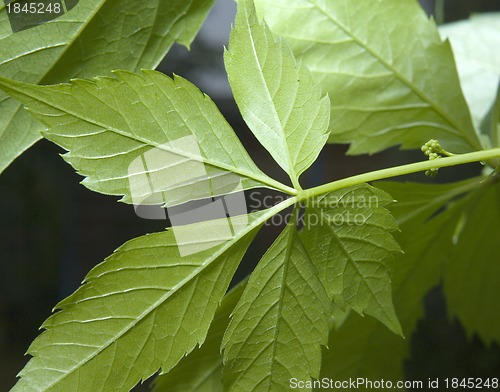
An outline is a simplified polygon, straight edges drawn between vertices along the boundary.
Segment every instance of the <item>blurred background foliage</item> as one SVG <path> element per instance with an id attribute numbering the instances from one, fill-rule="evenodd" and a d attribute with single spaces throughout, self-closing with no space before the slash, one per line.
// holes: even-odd
<path id="1" fill-rule="evenodd" d="M 23 356 L 30 343 L 39 333 L 38 328 L 50 314 L 53 306 L 76 289 L 89 269 L 109 255 L 125 241 L 149 232 L 161 231 L 168 225 L 168 221 L 143 220 L 136 216 L 132 206 L 117 203 L 115 198 L 94 193 L 79 185 L 80 177 L 58 155 L 63 151 L 48 142 L 42 140 L 16 160 L 0 177 L 0 368 L 0 391 L 8 391 L 15 382 L 15 376 L 28 359 Z M 213 99 L 236 131 L 253 158 L 270 175 L 286 183 L 286 176 L 245 126 L 232 99 L 224 68 L 222 57 L 236 9 L 233 0 L 218 0 L 190 51 L 175 45 L 160 66 L 160 70 L 170 75 L 176 73 L 190 80 Z M 500 349 L 497 344 L 486 348 L 477 337 L 467 338 L 459 321 L 447 319 L 445 300 L 438 286 L 428 294 L 426 302 L 426 317 L 420 321 L 417 332 L 411 337 L 412 355 L 405 364 L 406 375 L 409 380 L 423 380 L 431 377 L 486 377 L 500 374 Z M 424 159 L 420 151 L 400 151 L 392 149 L 376 155 L 351 157 L 345 156 L 346 146 L 328 144 L 316 163 L 302 178 L 302 185 L 307 187 L 344 177 L 397 164 L 412 162 Z M 427 14 L 434 14 L 438 22 L 448 22 L 466 18 L 473 12 L 500 11 L 500 0 L 420 0 Z M 239 280 L 250 272 L 279 231 L 280 227 L 266 227 L 259 235 L 242 262 L 234 281 Z M 416 181 L 453 181 L 480 173 L 477 164 L 465 167 L 442 169 L 437 179 L 429 180 L 421 173 L 403 178 Z M 250 209 L 260 209 L 255 200 L 268 194 L 262 192 L 258 196 L 247 194 Z"/>

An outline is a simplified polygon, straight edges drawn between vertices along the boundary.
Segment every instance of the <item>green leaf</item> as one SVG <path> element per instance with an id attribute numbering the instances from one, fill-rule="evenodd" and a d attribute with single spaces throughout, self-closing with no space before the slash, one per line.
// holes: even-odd
<path id="1" fill-rule="evenodd" d="M 236 25 L 231 34 L 228 50 L 225 54 L 225 61 L 231 87 L 236 101 L 245 121 L 260 142 L 270 153 L 276 161 L 290 176 L 294 184 L 298 183 L 298 178 L 316 159 L 328 137 L 329 109 L 329 97 L 322 97 L 320 87 L 313 81 L 309 71 L 295 60 L 288 44 L 279 37 L 273 35 L 266 25 L 258 23 L 252 1 L 245 0 L 239 3 L 236 18 Z"/>
<path id="2" fill-rule="evenodd" d="M 153 392 L 223 392 L 223 387 L 222 380 L 223 358 L 220 350 L 224 332 L 228 326 L 230 319 L 230 315 L 240 298 L 246 285 L 246 280 L 239 284 L 226 294 L 221 304 L 216 313 L 207 335 L 206 339 L 202 346 L 193 350 L 188 356 L 182 359 L 176 367 L 172 369 L 169 373 L 158 376 L 155 381 Z"/>
<path id="3" fill-rule="evenodd" d="M 493 147 L 500 147 L 500 81 L 499 83 L 497 93 L 496 101 L 493 103 L 491 111 L 491 127 L 490 136 Z"/>
<path id="4" fill-rule="evenodd" d="M 201 199 L 260 186 L 281 186 L 257 168 L 232 130 L 213 102 L 193 85 L 181 77 L 170 78 L 156 71 L 143 71 L 141 75 L 123 71 L 115 71 L 115 78 L 103 77 L 91 81 L 75 80 L 68 84 L 49 86 L 28 85 L 0 78 L 0 88 L 25 104 L 33 114 L 49 128 L 43 135 L 47 138 L 71 152 L 63 156 L 81 175 L 88 177 L 82 182 L 89 189 L 106 194 L 123 196 L 122 201 L 137 204 L 164 204 L 171 206 L 195 199 Z"/>
<path id="5" fill-rule="evenodd" d="M 198 344 L 202 344 L 215 312 L 243 255 L 258 229 L 264 221 L 283 207 L 277 206 L 268 210 L 238 218 L 247 223 L 227 241 L 224 234 L 229 223 L 226 219 L 216 220 L 185 226 L 191 237 L 181 245 L 190 247 L 190 254 L 185 257 L 176 236 L 176 226 L 171 230 L 138 238 L 125 244 L 103 263 L 95 267 L 86 277 L 83 285 L 72 295 L 57 305 L 58 311 L 41 326 L 46 329 L 29 348 L 28 353 L 34 356 L 20 374 L 21 378 L 13 391 L 92 391 L 129 390 L 138 382 L 151 376 L 161 367 L 162 372 L 167 372 Z M 195 253 L 201 245 L 210 243 L 212 248 Z"/>
<path id="6" fill-rule="evenodd" d="M 439 27 L 439 31 L 442 37 L 450 40 L 455 57 L 462 89 L 470 109 L 474 122 L 479 125 L 494 101 L 497 93 L 496 89 L 500 80 L 500 54 L 497 49 L 500 45 L 500 13 L 474 14 L 469 20 L 447 24 Z"/>
<path id="7" fill-rule="evenodd" d="M 485 146 L 496 147 L 500 147 L 500 83 L 499 81 L 496 98 L 492 105 L 488 113 L 483 120 L 481 127 L 481 132 L 488 138 Z"/>
<path id="8" fill-rule="evenodd" d="M 20 32 L 12 33 L 4 3 L 0 4 L 0 75 L 25 82 L 41 84 L 53 84 L 68 81 L 72 78 L 79 77 L 87 78 L 108 73 L 112 69 L 122 68 L 132 71 L 138 71 L 143 68 L 155 68 L 175 41 L 188 46 L 193 39 L 213 4 L 213 0 L 175 0 L 165 1 L 157 0 L 139 3 L 135 1 L 84 0 L 80 2 L 66 14 L 54 20 Z M 40 131 L 44 126 L 33 119 L 23 111 L 18 103 L 0 93 L 0 111 L 2 115 L 0 123 L 0 173 L 20 154 L 41 138 Z"/>
<path id="9" fill-rule="evenodd" d="M 342 308 L 349 306 L 360 314 L 368 313 L 381 321 L 397 334 L 401 334 L 401 329 L 392 305 L 391 280 L 391 265 L 393 254 L 402 251 L 389 232 L 399 229 L 396 222 L 384 207 L 393 201 L 391 195 L 365 184 L 337 190 L 308 201 L 301 238 L 318 272 L 318 276 L 327 290 L 330 297 Z"/>
<path id="10" fill-rule="evenodd" d="M 444 280 L 444 291 L 446 295 L 450 316 L 458 316 L 469 335 L 478 334 L 487 345 L 493 342 L 500 342 L 500 278 L 500 253 L 498 248 L 500 217 L 500 183 L 498 175 L 485 183 L 469 196 L 465 203 L 453 211 L 456 221 L 451 239 L 454 245 L 450 256 L 445 267 Z"/>
<path id="11" fill-rule="evenodd" d="M 255 0 L 257 9 L 275 33 L 283 35 L 289 42 L 295 54 L 311 71 L 315 78 L 332 97 L 331 124 L 332 133 L 328 142 L 352 143 L 349 150 L 350 154 L 374 153 L 395 145 L 401 144 L 403 148 L 418 148 L 431 138 L 436 138 L 451 151 L 463 152 L 480 148 L 465 100 L 462 95 L 450 45 L 441 41 L 435 23 L 429 20 L 415 0 L 383 0 L 369 3 L 352 0 L 295 0 L 292 7 L 288 0 Z"/>
<path id="12" fill-rule="evenodd" d="M 321 352 L 321 345 L 325 344 L 328 337 L 328 323 L 331 312 L 331 307 L 326 293 L 302 244 L 293 223 L 287 226 L 262 258 L 252 275 L 243 294 L 234 311 L 232 319 L 223 340 L 224 356 L 224 384 L 228 391 L 268 391 L 289 390 L 291 377 L 303 381 L 319 377 Z"/>
<path id="13" fill-rule="evenodd" d="M 322 376 L 338 379 L 346 379 L 350 377 L 363 377 L 396 381 L 404 379 L 403 362 L 410 354 L 409 339 L 416 327 L 417 321 L 423 314 L 423 299 L 426 293 L 441 280 L 444 260 L 449 254 L 449 244 L 455 228 L 455 219 L 443 210 L 450 201 L 467 193 L 474 189 L 480 184 L 481 177 L 450 184 L 433 185 L 412 183 L 378 182 L 377 186 L 390 194 L 399 201 L 388 206 L 402 231 L 393 234 L 405 253 L 396 257 L 392 279 L 394 304 L 406 341 L 391 333 L 379 323 L 369 318 L 362 318 L 352 313 L 345 323 L 330 335 L 329 350 L 325 352 L 322 371 Z"/>

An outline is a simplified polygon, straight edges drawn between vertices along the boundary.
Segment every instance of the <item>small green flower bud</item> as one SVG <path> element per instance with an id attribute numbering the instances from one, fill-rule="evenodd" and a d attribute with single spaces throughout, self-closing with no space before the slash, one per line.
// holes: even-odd
<path id="1" fill-rule="evenodd" d="M 428 177 L 436 177 L 438 173 L 438 169 L 428 169 L 430 170 L 426 170 L 425 175 Z"/>

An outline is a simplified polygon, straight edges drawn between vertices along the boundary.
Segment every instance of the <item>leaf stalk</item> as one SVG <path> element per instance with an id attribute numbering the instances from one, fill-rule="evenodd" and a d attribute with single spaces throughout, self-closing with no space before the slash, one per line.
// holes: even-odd
<path id="1" fill-rule="evenodd" d="M 414 173 L 434 169 L 475 162 L 486 161 L 492 160 L 496 158 L 500 158 L 500 148 L 490 149 L 450 156 L 439 159 L 408 164 L 374 171 L 353 176 L 301 191 L 299 191 L 296 197 L 298 202 L 306 200 L 312 197 L 320 195 L 350 186 Z"/>

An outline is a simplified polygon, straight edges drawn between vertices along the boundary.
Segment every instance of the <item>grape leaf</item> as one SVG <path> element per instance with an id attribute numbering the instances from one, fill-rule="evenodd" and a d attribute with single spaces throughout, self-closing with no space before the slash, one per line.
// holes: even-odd
<path id="1" fill-rule="evenodd" d="M 273 35 L 267 26 L 258 23 L 252 1 L 245 0 L 239 2 L 235 28 L 232 31 L 229 43 L 229 49 L 225 54 L 225 62 L 230 84 L 236 101 L 246 123 L 261 143 L 296 184 L 299 175 L 314 162 L 328 137 L 329 109 L 329 97 L 322 97 L 320 87 L 314 82 L 308 70 L 300 64 L 297 64 L 289 47 L 281 38 Z"/>
<path id="2" fill-rule="evenodd" d="M 86 0 L 80 2 L 66 14 L 54 20 L 20 32 L 12 33 L 4 3 L 0 4 L 0 75 L 25 82 L 43 84 L 54 84 L 67 81 L 75 77 L 87 78 L 108 73 L 112 69 L 122 68 L 137 72 L 142 68 L 155 68 L 175 41 L 189 46 L 212 6 L 214 0 L 177 0 L 165 1 L 157 0 L 139 3 L 132 1 Z M 2 116 L 0 123 L 0 173 L 20 154 L 41 138 L 40 131 L 44 127 L 25 112 L 17 102 L 0 92 L 0 109 Z"/>
<path id="3" fill-rule="evenodd" d="M 488 109 L 496 98 L 496 87 L 500 80 L 500 54 L 497 49 L 500 45 L 500 13 L 474 14 L 469 20 L 452 23 L 440 26 L 439 31 L 442 37 L 450 40 L 456 61 L 458 73 L 463 91 L 474 121 L 478 126 L 484 117 Z"/>
<path id="4" fill-rule="evenodd" d="M 223 359 L 220 351 L 223 335 L 230 321 L 230 315 L 240 298 L 246 284 L 246 280 L 239 284 L 226 294 L 221 304 L 216 313 L 205 340 L 202 346 L 193 350 L 189 355 L 181 360 L 178 365 L 168 373 L 157 377 L 154 384 L 153 392 L 223 392 L 223 386 L 222 381 Z"/>
<path id="5" fill-rule="evenodd" d="M 456 221 L 453 215 L 448 214 L 444 209 L 449 202 L 475 189 L 482 182 L 481 177 L 455 183 L 435 185 L 411 183 L 383 182 L 376 183 L 377 187 L 391 194 L 398 202 L 388 206 L 402 230 L 393 235 L 405 253 L 396 257 L 392 279 L 394 305 L 404 333 L 408 339 L 404 340 L 390 332 L 375 320 L 368 318 L 361 318 L 353 312 L 341 327 L 330 335 L 329 350 L 325 352 L 322 370 L 322 376 L 340 379 L 363 377 L 396 381 L 404 379 L 403 368 L 403 360 L 409 356 L 409 340 L 423 311 L 422 301 L 429 289 L 438 284 L 442 276 L 444 260 L 449 254 L 450 239 L 453 234 Z"/>
<path id="6" fill-rule="evenodd" d="M 87 391 L 128 390 L 141 380 L 148 378 L 160 368 L 165 373 L 198 344 L 202 344 L 215 312 L 228 286 L 235 269 L 260 226 L 282 206 L 276 206 L 271 209 L 241 217 L 249 222 L 229 240 L 216 243 L 209 249 L 182 257 L 175 236 L 175 228 L 165 232 L 140 237 L 125 244 L 103 263 L 95 267 L 86 277 L 83 285 L 74 293 L 56 306 L 60 311 L 51 316 L 42 326 L 45 330 L 32 344 L 27 353 L 34 356 L 20 374 L 21 378 L 12 391 Z M 224 218 L 195 224 L 187 228 L 193 234 L 188 244 L 194 248 L 207 241 L 214 242 L 214 233 L 223 237 L 228 223 Z"/>
<path id="7" fill-rule="evenodd" d="M 74 80 L 69 84 L 50 86 L 29 85 L 0 78 L 0 88 L 25 104 L 33 114 L 49 128 L 44 134 L 46 138 L 71 151 L 63 157 L 81 174 L 86 177 L 82 183 L 91 190 L 112 195 L 123 195 L 122 201 L 137 204 L 164 204 L 172 206 L 195 199 L 201 199 L 260 186 L 281 186 L 257 168 L 222 115 L 211 100 L 185 79 L 178 77 L 172 79 L 156 71 L 145 71 L 140 75 L 124 71 L 116 71 L 114 78 L 105 77 L 97 78 L 92 81 Z"/>
<path id="8" fill-rule="evenodd" d="M 318 378 L 320 369 L 321 345 L 325 344 L 328 337 L 328 324 L 331 306 L 324 288 L 316 276 L 316 272 L 292 223 L 288 225 L 267 251 L 252 274 L 245 290 L 233 313 L 232 318 L 223 340 L 224 358 L 224 386 L 230 391 L 265 391 L 288 390 L 291 377 L 308 381 L 311 377 Z"/>
<path id="9" fill-rule="evenodd" d="M 429 21 L 416 0 L 388 0 L 368 2 L 348 0 L 331 1 L 327 0 L 295 0 L 292 7 L 288 0 L 255 0 L 257 9 L 275 33 L 283 35 L 289 42 L 295 54 L 311 71 L 315 78 L 332 97 L 330 142 L 341 143 L 352 143 L 349 149 L 350 154 L 373 153 L 401 143 L 403 149 L 419 147 L 431 138 L 437 138 L 451 151 L 463 152 L 481 147 L 474 129 L 466 103 L 461 92 L 452 52 L 448 42 L 442 42 L 434 22 Z"/>
<path id="10" fill-rule="evenodd" d="M 342 308 L 349 306 L 360 314 L 364 312 L 377 318 L 395 333 L 401 334 L 401 329 L 392 305 L 391 292 L 391 263 L 394 253 L 400 252 L 400 247 L 389 233 L 399 228 L 385 206 L 393 201 L 390 195 L 366 184 L 363 184 L 338 190 L 312 199 L 307 202 L 303 229 L 299 235 L 318 271 L 318 275 L 330 296 Z"/>

